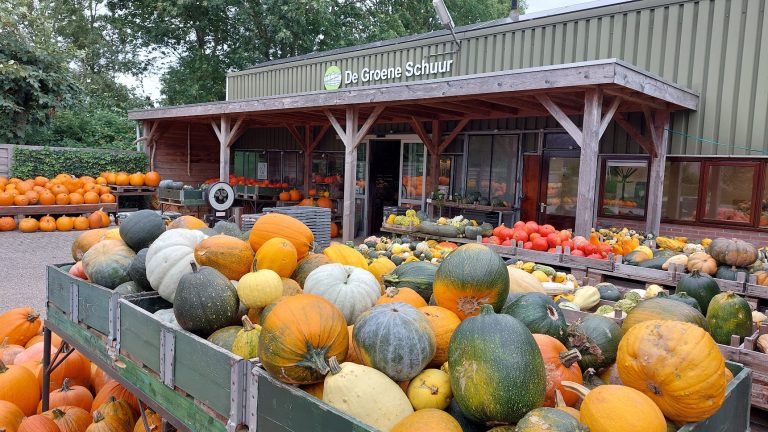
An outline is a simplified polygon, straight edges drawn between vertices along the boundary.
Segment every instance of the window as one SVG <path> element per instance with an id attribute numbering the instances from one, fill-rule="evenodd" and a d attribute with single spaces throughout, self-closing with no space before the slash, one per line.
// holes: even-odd
<path id="1" fill-rule="evenodd" d="M 601 216 L 616 216 L 636 218 L 641 219 L 645 217 L 648 175 L 648 160 L 611 160 L 605 159 L 603 163 L 603 172 L 602 193 Z"/>
<path id="2" fill-rule="evenodd" d="M 762 227 L 768 228 L 768 164 L 765 164 L 763 172 L 763 190 L 761 200 L 759 223 L 759 226 Z"/>
<path id="3" fill-rule="evenodd" d="M 467 166 L 465 190 L 465 196 L 471 200 L 478 201 L 482 204 L 503 207 L 510 207 L 514 205 L 516 194 L 516 182 L 518 166 L 519 143 L 517 135 L 471 135 L 468 140 L 467 157 Z"/>
<path id="4" fill-rule="evenodd" d="M 402 162 L 401 167 L 402 171 L 401 188 L 401 202 L 408 202 L 414 204 L 418 204 L 423 198 L 425 175 L 425 167 L 426 147 L 420 142 L 402 142 Z"/>
<path id="5" fill-rule="evenodd" d="M 665 166 L 665 172 L 662 203 L 662 218 L 684 221 L 695 221 L 697 214 L 697 208 L 701 167 L 701 162 L 697 161 L 683 161 L 667 160 Z"/>
<path id="6" fill-rule="evenodd" d="M 754 209 L 753 204 L 753 191 L 755 187 L 758 164 L 749 162 L 744 163 L 732 162 L 706 162 L 705 167 L 706 178 L 704 215 L 702 219 L 719 222 L 726 222 L 744 224 L 751 224 Z"/>
<path id="7" fill-rule="evenodd" d="M 553 156 L 548 159 L 548 171 L 546 189 L 546 215 L 575 217 L 576 213 L 576 207 L 578 192 L 578 183 L 580 164 L 580 159 L 577 157 L 567 157 Z"/>

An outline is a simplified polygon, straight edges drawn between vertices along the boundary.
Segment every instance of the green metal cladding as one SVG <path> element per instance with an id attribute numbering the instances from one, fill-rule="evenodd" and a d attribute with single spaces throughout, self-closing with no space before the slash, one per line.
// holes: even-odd
<path id="1" fill-rule="evenodd" d="M 374 85 L 498 71 L 609 58 L 619 58 L 701 94 L 700 107 L 697 112 L 674 114 L 671 126 L 670 154 L 697 155 L 768 155 L 768 22 L 766 18 L 766 0 L 639 0 L 523 21 L 460 28 L 457 35 L 461 42 L 461 50 L 455 54 L 451 37 L 442 32 L 335 52 L 321 53 L 292 60 L 261 65 L 228 75 L 228 100 L 234 100 L 324 90 L 323 76 L 328 67 L 337 66 L 343 71 L 359 72 L 366 67 L 371 70 L 404 67 L 409 60 L 415 63 L 454 60 L 448 72 L 417 76 L 393 78 L 364 83 L 344 84 L 342 79 L 342 87 Z"/>

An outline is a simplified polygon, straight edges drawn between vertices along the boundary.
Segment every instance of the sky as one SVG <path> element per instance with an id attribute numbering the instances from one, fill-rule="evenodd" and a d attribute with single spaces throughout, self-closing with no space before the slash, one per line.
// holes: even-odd
<path id="1" fill-rule="evenodd" d="M 160 79 L 164 69 L 159 66 L 152 74 L 148 74 L 142 77 L 136 77 L 128 75 L 124 75 L 118 76 L 118 81 L 124 84 L 138 88 L 141 94 L 149 96 L 152 100 L 157 101 L 161 98 L 160 91 L 161 86 Z M 585 3 L 593 0 L 528 0 L 528 7 L 527 12 L 537 12 L 581 3 Z"/>

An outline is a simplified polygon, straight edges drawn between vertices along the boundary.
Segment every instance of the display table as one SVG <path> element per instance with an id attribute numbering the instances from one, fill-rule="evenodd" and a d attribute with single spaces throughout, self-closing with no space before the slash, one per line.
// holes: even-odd
<path id="1" fill-rule="evenodd" d="M 117 212 L 126 211 L 134 211 L 149 207 L 145 205 L 141 207 L 136 207 L 128 206 L 125 198 L 132 197 L 143 197 L 147 196 L 151 197 L 157 195 L 157 187 L 142 186 L 138 187 L 134 186 L 126 186 L 108 185 L 112 191 L 111 193 L 116 197 L 117 207 Z"/>
<path id="2" fill-rule="evenodd" d="M 57 214 L 75 215 L 91 213 L 98 210 L 101 210 L 109 214 L 116 214 L 118 210 L 117 203 L 100 203 L 98 204 L 62 205 L 41 205 L 19 206 L 6 206 L 0 207 L 0 216 L 19 216 L 19 218 L 23 218 L 27 216 L 40 215 L 59 215 Z"/>
<path id="3" fill-rule="evenodd" d="M 488 222 L 497 226 L 502 224 L 507 218 L 510 220 L 515 220 L 519 212 L 519 208 L 507 207 L 502 207 L 486 206 L 471 204 L 465 204 L 449 201 L 445 201 L 441 204 L 443 208 L 448 209 L 461 210 L 476 213 L 495 213 L 498 215 L 492 220 L 483 220 L 483 222 Z M 433 218 L 439 217 L 435 211 L 438 210 L 438 206 L 433 200 L 427 200 L 428 214 Z M 457 214 L 463 214 L 463 212 L 457 212 Z"/>

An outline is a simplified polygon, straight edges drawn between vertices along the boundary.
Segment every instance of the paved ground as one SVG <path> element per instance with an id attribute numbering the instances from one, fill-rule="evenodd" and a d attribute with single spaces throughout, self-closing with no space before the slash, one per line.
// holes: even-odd
<path id="1" fill-rule="evenodd" d="M 46 265 L 72 262 L 71 247 L 73 241 L 81 232 L 58 232 L 25 234 L 18 231 L 0 233 L 0 300 L 0 313 L 15 307 L 30 306 L 41 312 L 45 310 L 46 288 Z"/>

